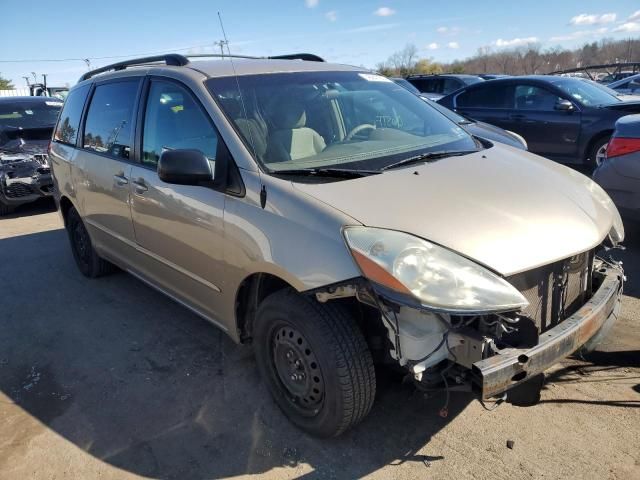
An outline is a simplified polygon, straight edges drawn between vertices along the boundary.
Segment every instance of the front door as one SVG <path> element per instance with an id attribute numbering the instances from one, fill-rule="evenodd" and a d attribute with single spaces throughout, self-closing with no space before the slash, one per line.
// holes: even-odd
<path id="1" fill-rule="evenodd" d="M 124 79 L 98 84 L 92 94 L 86 117 L 82 145 L 74 161 L 73 180 L 76 191 L 78 205 L 97 250 L 108 257 L 128 263 L 135 250 L 135 240 L 129 202 L 131 164 L 129 159 L 133 143 L 133 130 L 134 116 L 141 79 Z"/>
<path id="2" fill-rule="evenodd" d="M 559 101 L 565 99 L 542 87 L 526 84 L 516 84 L 514 91 L 514 110 L 510 113 L 511 125 L 510 129 L 523 136 L 526 140 L 531 152 L 550 158 L 558 159 L 567 158 L 576 158 L 578 153 L 578 141 L 581 124 L 581 113 L 576 109 L 570 111 L 558 109 Z"/>
<path id="3" fill-rule="evenodd" d="M 222 144 L 209 117 L 195 98 L 184 86 L 174 81 L 151 79 L 146 100 L 142 134 L 141 163 L 133 167 L 131 174 L 131 204 L 135 236 L 141 255 L 140 273 L 154 283 L 209 318 L 219 318 L 220 293 L 223 287 L 223 218 L 225 194 L 208 186 L 175 185 L 162 182 L 157 175 L 157 164 L 162 152 L 169 149 L 194 149 L 202 151 L 212 163 L 213 172 L 218 148 Z"/>

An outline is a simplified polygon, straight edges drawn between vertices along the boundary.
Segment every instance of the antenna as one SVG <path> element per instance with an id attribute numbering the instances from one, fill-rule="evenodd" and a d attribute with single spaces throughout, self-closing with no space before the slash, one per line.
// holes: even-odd
<path id="1" fill-rule="evenodd" d="M 224 41 L 224 45 L 226 45 L 234 76 L 239 95 L 241 105 L 245 120 L 248 120 L 248 116 L 238 76 L 235 67 L 234 63 L 233 58 L 230 51 L 228 39 L 225 31 L 221 15 L 219 11 L 217 13 L 219 21 L 223 35 Z M 252 129 L 248 128 L 249 135 L 249 139 L 253 153 L 255 158 L 257 158 L 256 150 L 253 138 Z M 260 177 L 260 170 L 257 171 Z M 264 209 L 264 201 L 263 206 Z M 264 184 L 263 187 L 264 190 Z"/>

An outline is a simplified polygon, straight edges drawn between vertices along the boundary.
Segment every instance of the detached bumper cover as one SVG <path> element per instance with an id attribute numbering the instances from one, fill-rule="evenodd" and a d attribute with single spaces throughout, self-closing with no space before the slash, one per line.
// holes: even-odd
<path id="1" fill-rule="evenodd" d="M 478 377 L 481 388 L 482 398 L 488 398 L 502 393 L 520 383 L 542 372 L 577 350 L 585 344 L 594 344 L 600 341 L 618 317 L 622 293 L 623 279 L 623 272 L 612 268 L 607 270 L 603 282 L 590 300 L 574 314 L 555 327 L 540 335 L 539 343 L 535 347 L 524 349 L 503 349 L 498 354 L 473 364 L 473 370 Z"/>

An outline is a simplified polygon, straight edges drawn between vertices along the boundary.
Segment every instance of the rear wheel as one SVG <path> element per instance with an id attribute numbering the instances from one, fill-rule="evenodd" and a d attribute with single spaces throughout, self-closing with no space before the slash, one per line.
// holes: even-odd
<path id="1" fill-rule="evenodd" d="M 95 252 L 88 232 L 79 214 L 75 208 L 71 207 L 67 215 L 66 227 L 70 242 L 73 255 L 77 265 L 82 274 L 88 277 L 93 278 L 108 274 L 115 270 L 114 265 L 103 259 Z"/>
<path id="2" fill-rule="evenodd" d="M 364 337 L 349 314 L 337 305 L 321 304 L 290 289 L 285 289 L 272 294 L 263 301 L 258 310 L 254 332 L 256 355 L 259 369 L 278 405 L 289 419 L 300 428 L 314 435 L 325 437 L 337 436 L 362 420 L 370 411 L 375 395 L 375 375 L 372 358 Z"/>

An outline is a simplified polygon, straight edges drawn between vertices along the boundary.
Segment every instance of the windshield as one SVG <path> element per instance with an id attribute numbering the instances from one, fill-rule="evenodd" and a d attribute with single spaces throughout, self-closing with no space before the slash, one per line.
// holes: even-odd
<path id="1" fill-rule="evenodd" d="M 590 83 L 578 79 L 564 78 L 560 78 L 552 81 L 552 83 L 574 99 L 586 106 L 593 106 L 613 104 L 621 101 L 614 93 L 610 93 L 603 89 Z"/>
<path id="2" fill-rule="evenodd" d="M 478 146 L 468 133 L 416 96 L 385 77 L 363 72 L 295 72 L 215 78 L 208 81 L 208 87 L 227 116 L 233 123 L 256 158 L 269 172 L 324 168 L 379 170 L 406 157 L 433 152 L 449 152 L 477 150 Z M 243 94 L 239 96 L 238 83 Z"/>
<path id="3" fill-rule="evenodd" d="M 52 129 L 56 122 L 58 114 L 63 104 L 60 100 L 53 99 L 50 101 L 46 101 L 35 103 L 30 102 L 0 103 L 0 129 L 12 128 L 12 127 L 25 129 L 49 127 Z"/>

